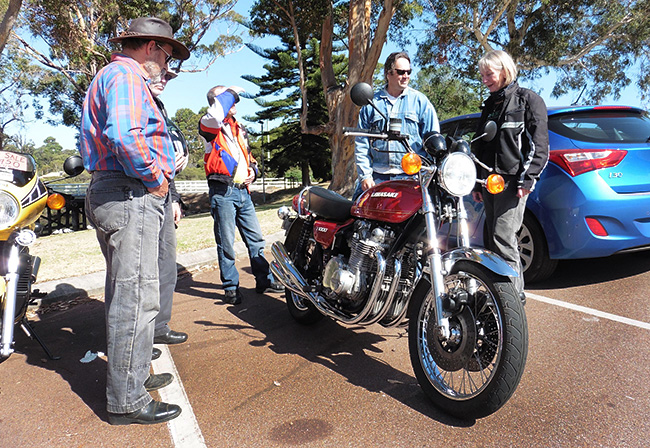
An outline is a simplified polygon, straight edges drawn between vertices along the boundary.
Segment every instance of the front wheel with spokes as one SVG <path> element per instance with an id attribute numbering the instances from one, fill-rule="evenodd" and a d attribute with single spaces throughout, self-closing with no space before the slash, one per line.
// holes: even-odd
<path id="1" fill-rule="evenodd" d="M 409 349 L 412 366 L 422 389 L 438 408 L 459 418 L 480 418 L 495 412 L 504 405 L 514 392 L 523 373 L 528 349 L 528 331 L 524 308 L 511 281 L 495 274 L 480 265 L 470 262 L 458 262 L 445 278 L 444 289 L 448 297 L 467 297 L 467 303 L 454 313 L 449 315 L 450 331 L 449 337 L 443 338 L 438 330 L 435 312 L 435 298 L 429 281 L 423 278 L 413 295 L 409 315 Z"/>

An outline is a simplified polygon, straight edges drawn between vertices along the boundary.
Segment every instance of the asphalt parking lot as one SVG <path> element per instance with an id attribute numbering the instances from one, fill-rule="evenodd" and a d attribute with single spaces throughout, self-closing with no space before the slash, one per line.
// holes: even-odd
<path id="1" fill-rule="evenodd" d="M 178 381 L 154 394 L 158 398 L 181 404 L 184 413 L 165 425 L 113 427 L 108 424 L 105 408 L 105 377 L 103 303 L 100 297 L 58 303 L 33 316 L 37 331 L 60 360 L 48 360 L 38 344 L 17 330 L 16 353 L 0 366 L 0 438 L 2 446 L 97 447 L 179 447 L 184 446 L 241 447 L 365 447 L 384 446 L 407 447 L 646 447 L 650 438 L 650 343 L 650 256 L 640 253 L 603 259 L 562 262 L 556 275 L 546 283 L 527 286 L 530 345 L 526 371 L 514 396 L 500 411 L 484 419 L 467 421 L 450 418 L 435 409 L 421 391 L 411 370 L 405 329 L 346 327 L 326 320 L 310 328 L 293 323 L 281 294 L 256 294 L 247 262 L 239 262 L 245 301 L 239 306 L 223 305 L 217 270 L 205 270 L 179 279 L 172 328 L 190 333 L 188 343 L 163 348 L 163 356 L 152 365 L 155 372 L 173 371 Z"/>

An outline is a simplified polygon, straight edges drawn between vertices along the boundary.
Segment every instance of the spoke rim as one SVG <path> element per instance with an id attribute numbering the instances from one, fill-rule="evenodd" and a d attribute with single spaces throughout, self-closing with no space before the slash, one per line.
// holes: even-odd
<path id="1" fill-rule="evenodd" d="M 446 278 L 447 293 L 465 279 L 470 278 L 476 281 L 478 288 L 477 294 L 481 293 L 485 295 L 485 300 L 477 300 L 470 311 L 477 322 L 477 327 L 484 331 L 489 318 L 493 318 L 497 327 L 483 334 L 477 340 L 474 351 L 468 363 L 458 371 L 446 371 L 437 365 L 428 347 L 427 328 L 429 319 L 435 319 L 434 310 L 434 298 L 429 296 L 427 305 L 423 307 L 418 318 L 418 329 L 417 342 L 419 354 L 423 369 L 431 385 L 440 393 L 450 399 L 458 401 L 468 400 L 480 394 L 490 383 L 494 376 L 503 351 L 503 322 L 499 309 L 495 306 L 494 298 L 489 289 L 480 279 L 474 276 L 455 274 Z M 487 365 L 483 362 L 479 351 L 483 344 L 489 344 L 489 349 L 496 351 Z M 478 369 L 469 369 L 473 361 Z M 482 302 L 481 310 L 476 308 Z"/>

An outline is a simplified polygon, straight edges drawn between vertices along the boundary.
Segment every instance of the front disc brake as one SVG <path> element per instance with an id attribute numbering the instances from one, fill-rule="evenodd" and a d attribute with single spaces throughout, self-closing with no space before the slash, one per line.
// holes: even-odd
<path id="1" fill-rule="evenodd" d="M 427 342 L 432 356 L 436 364 L 442 369 L 448 371 L 457 371 L 467 366 L 474 352 L 477 338 L 477 331 L 473 316 L 469 309 L 466 306 L 463 311 L 453 316 L 449 321 L 450 325 L 451 337 L 445 340 L 441 339 L 438 331 L 435 319 L 431 316 L 427 323 Z"/>

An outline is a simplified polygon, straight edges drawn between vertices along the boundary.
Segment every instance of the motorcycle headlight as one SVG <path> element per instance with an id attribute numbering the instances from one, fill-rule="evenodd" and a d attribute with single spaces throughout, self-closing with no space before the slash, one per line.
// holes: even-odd
<path id="1" fill-rule="evenodd" d="M 4 229 L 9 227 L 15 223 L 18 217 L 20 209 L 19 205 L 15 198 L 11 195 L 3 191 L 0 191 L 0 229 Z"/>
<path id="2" fill-rule="evenodd" d="M 439 177 L 441 186 L 452 195 L 460 197 L 470 194 L 475 186 L 477 173 L 475 165 L 469 156 L 461 152 L 456 152 L 447 156 L 441 164 L 439 172 Z"/>

